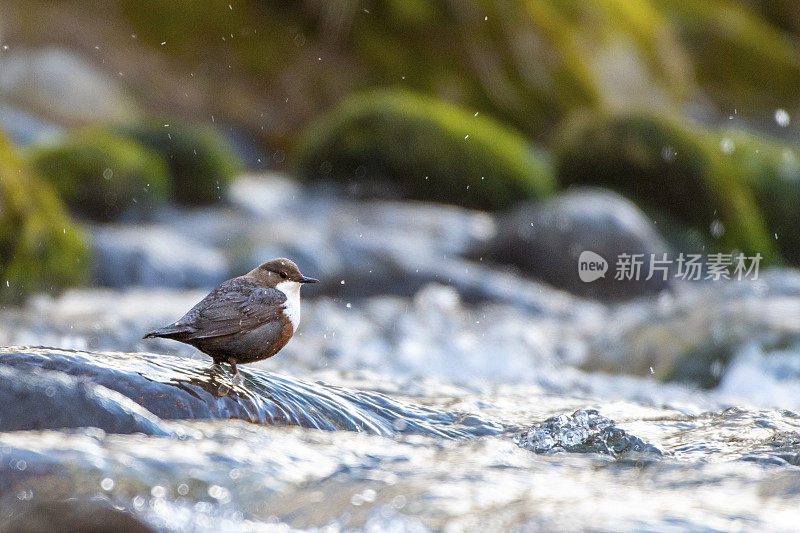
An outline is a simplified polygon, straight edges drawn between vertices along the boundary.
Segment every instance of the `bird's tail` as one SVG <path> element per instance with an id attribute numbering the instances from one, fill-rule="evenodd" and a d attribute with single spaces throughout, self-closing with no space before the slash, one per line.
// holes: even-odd
<path id="1" fill-rule="evenodd" d="M 143 336 L 144 339 L 157 337 L 174 339 L 179 340 L 192 333 L 194 330 L 183 325 L 172 324 L 149 332 Z"/>

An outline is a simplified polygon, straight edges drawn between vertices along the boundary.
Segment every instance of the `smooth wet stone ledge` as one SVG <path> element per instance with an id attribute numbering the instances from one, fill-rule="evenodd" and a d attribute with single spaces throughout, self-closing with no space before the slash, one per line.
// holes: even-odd
<path id="1" fill-rule="evenodd" d="M 234 418 L 267 425 L 290 425 L 327 430 L 348 430 L 386 436 L 413 434 L 457 439 L 493 436 L 514 430 L 476 415 L 440 411 L 397 401 L 379 393 L 349 390 L 319 383 L 313 383 L 256 369 L 242 368 L 243 383 L 237 385 L 227 367 L 215 366 L 206 361 L 154 354 L 74 351 L 39 347 L 34 348 L 0 347 L 0 395 L 5 405 L 16 404 L 1 420 L 0 429 L 33 429 L 96 426 L 109 432 L 162 434 L 168 431 L 159 427 L 159 420 L 226 419 Z"/>
<path id="2" fill-rule="evenodd" d="M 0 431 L 32 430 L 82 427 L 93 426 L 112 433 L 144 433 L 150 435 L 165 435 L 169 433 L 158 418 L 133 401 L 119 393 L 85 379 L 67 375 L 63 373 L 37 369 L 16 369 L 0 364 L 0 403 L 4 407 L 0 411 Z"/>
<path id="3" fill-rule="evenodd" d="M 0 431 L 95 427 L 110 433 L 141 433 L 158 436 L 168 436 L 174 433 L 167 420 L 215 420 L 240 419 L 259 424 L 361 432 L 390 437 L 406 434 L 453 439 L 468 439 L 516 434 L 515 441 L 522 448 L 537 453 L 569 452 L 602 454 L 618 457 L 635 452 L 655 458 L 663 455 L 657 448 L 614 426 L 612 421 L 593 410 L 581 410 L 549 419 L 523 431 L 475 414 L 442 411 L 398 401 L 380 393 L 347 389 L 245 367 L 241 369 L 244 381 L 237 384 L 227 368 L 200 360 L 155 354 L 75 351 L 49 348 L 0 347 L 0 399 L 5 407 L 0 415 Z"/>

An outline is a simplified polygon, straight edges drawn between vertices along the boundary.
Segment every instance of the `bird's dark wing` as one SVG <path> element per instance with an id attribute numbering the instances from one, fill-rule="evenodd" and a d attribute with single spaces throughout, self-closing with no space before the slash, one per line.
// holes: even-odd
<path id="1" fill-rule="evenodd" d="M 265 288 L 248 278 L 235 278 L 221 284 L 175 323 L 163 329 L 170 329 L 171 336 L 182 341 L 220 336 L 250 331 L 265 323 L 279 318 L 287 296 L 281 291 L 271 288 Z"/>

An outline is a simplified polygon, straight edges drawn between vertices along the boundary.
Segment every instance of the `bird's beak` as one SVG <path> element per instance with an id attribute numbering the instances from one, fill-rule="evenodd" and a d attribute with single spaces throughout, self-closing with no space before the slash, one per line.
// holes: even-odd
<path id="1" fill-rule="evenodd" d="M 320 281 L 319 280 L 314 278 L 308 277 L 303 277 L 300 282 L 301 283 L 317 283 Z"/>

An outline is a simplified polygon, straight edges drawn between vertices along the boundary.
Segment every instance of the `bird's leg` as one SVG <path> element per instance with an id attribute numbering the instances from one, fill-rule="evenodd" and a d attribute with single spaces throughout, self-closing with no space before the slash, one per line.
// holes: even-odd
<path id="1" fill-rule="evenodd" d="M 234 380 L 236 383 L 240 383 L 244 380 L 242 376 L 239 372 L 237 366 L 237 359 L 232 357 L 230 357 L 229 359 L 228 357 L 228 362 L 231 366 L 232 369 L 234 373 Z"/>

